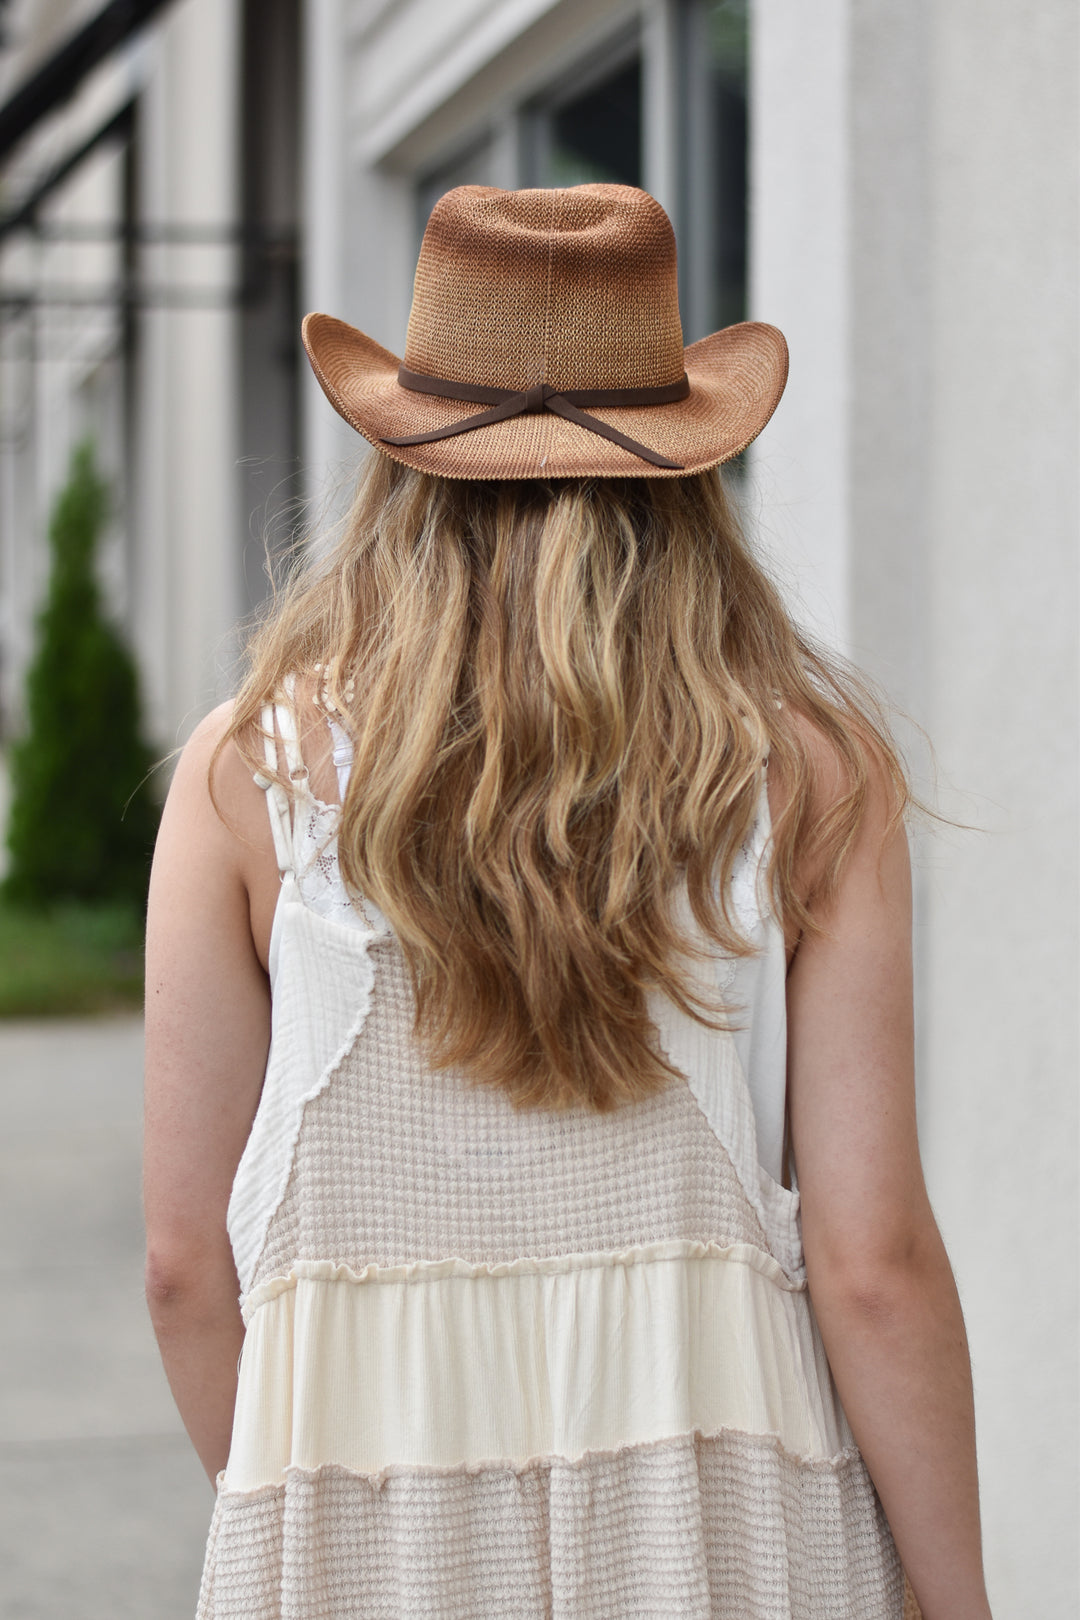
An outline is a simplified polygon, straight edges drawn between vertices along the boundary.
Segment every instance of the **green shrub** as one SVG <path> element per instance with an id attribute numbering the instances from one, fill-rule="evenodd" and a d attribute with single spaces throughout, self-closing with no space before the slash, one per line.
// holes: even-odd
<path id="1" fill-rule="evenodd" d="M 141 910 L 131 903 L 67 903 L 51 907 L 21 907 L 0 901 L 0 1018 L 83 1016 L 141 1009 L 143 1000 L 143 922 Z"/>
<path id="2" fill-rule="evenodd" d="M 9 868 L 3 897 L 21 906 L 74 901 L 143 904 L 159 811 L 148 780 L 154 757 L 141 739 L 137 673 L 130 652 L 104 614 L 96 572 L 97 545 L 108 514 L 108 490 L 95 469 L 92 445 L 84 442 L 73 454 L 68 483 L 59 495 L 50 524 L 51 571 L 46 602 L 38 620 L 36 649 L 27 677 L 27 733 L 11 748 L 11 808 L 8 830 Z"/>

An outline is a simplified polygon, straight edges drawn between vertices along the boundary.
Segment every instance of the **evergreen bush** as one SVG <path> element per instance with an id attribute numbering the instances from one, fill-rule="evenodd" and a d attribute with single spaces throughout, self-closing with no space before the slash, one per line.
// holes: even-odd
<path id="1" fill-rule="evenodd" d="M 154 757 L 141 739 L 137 672 L 131 655 L 104 613 L 96 571 L 97 546 L 108 515 L 109 491 L 96 470 L 92 444 L 84 441 L 73 453 L 68 482 L 57 499 L 50 525 L 51 570 L 46 602 L 38 618 L 36 650 L 27 676 L 27 732 L 11 749 L 11 809 L 8 829 L 9 867 L 3 897 L 22 906 L 74 901 L 144 903 L 159 811 L 148 780 Z"/>

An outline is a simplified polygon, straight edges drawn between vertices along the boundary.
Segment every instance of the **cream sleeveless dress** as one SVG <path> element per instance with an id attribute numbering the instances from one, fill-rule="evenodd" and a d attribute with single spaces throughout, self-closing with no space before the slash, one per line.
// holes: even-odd
<path id="1" fill-rule="evenodd" d="M 272 1038 L 261 1102 L 233 1186 L 228 1218 L 246 1326 L 230 1455 L 219 1482 L 199 1601 L 198 1620 L 690 1620 L 894 1620 L 903 1614 L 904 1579 L 883 1513 L 837 1398 L 806 1289 L 797 1193 L 779 1184 L 783 1119 L 784 943 L 761 882 L 770 837 L 764 767 L 758 819 L 733 876 L 733 901 L 760 954 L 739 965 L 714 953 L 708 974 L 743 1005 L 740 1033 L 714 1034 L 655 994 L 650 1005 L 663 1048 L 686 1079 L 612 1114 L 516 1112 L 505 1094 L 426 1067 L 412 1035 L 413 1000 L 401 949 L 379 910 L 351 904 L 338 876 L 333 836 L 338 810 L 311 797 L 290 711 L 281 704 L 263 718 L 282 735 L 296 802 L 264 777 L 282 882 L 271 939 Z M 347 777 L 349 747 L 339 733 L 339 777 Z M 697 934 L 683 891 L 683 922 Z"/>

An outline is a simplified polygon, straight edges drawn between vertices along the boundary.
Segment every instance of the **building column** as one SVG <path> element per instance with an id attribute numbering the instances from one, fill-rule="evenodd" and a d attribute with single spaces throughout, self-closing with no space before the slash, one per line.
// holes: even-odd
<path id="1" fill-rule="evenodd" d="M 171 245 L 144 251 L 143 280 L 197 300 L 191 307 L 150 307 L 143 316 L 140 336 L 138 417 L 141 428 L 135 516 L 139 655 L 147 681 L 149 730 L 166 749 L 184 739 L 200 716 L 231 689 L 235 665 L 234 623 L 242 609 L 242 524 L 237 477 L 238 371 L 237 317 L 231 302 L 237 275 L 236 250 L 230 246 Z M 149 222 L 231 227 L 238 221 L 239 23 L 237 0 L 190 0 L 167 16 L 155 43 L 156 53 L 144 96 L 140 132 L 141 216 Z"/>

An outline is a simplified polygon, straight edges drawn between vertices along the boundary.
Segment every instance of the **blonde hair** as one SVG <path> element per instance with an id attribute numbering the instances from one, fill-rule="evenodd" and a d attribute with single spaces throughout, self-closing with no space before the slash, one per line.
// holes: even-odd
<path id="1" fill-rule="evenodd" d="M 460 1066 L 477 1082 L 504 1088 L 517 1106 L 610 1108 L 652 1094 L 678 1073 L 659 1049 L 645 997 L 654 986 L 708 1028 L 730 1028 L 729 1012 L 672 961 L 678 951 L 698 956 L 671 909 L 679 877 L 698 925 L 722 952 L 751 953 L 730 906 L 729 877 L 756 815 L 766 755 L 790 788 L 774 829 L 769 881 L 776 911 L 806 931 L 819 927 L 795 884 L 795 861 L 809 843 L 817 850 L 821 895 L 832 894 L 864 812 L 871 769 L 885 769 L 897 820 L 912 799 L 877 698 L 855 672 L 799 632 L 741 534 L 718 472 L 673 479 L 470 482 L 426 476 L 377 453 L 368 457 L 343 538 L 329 557 L 299 569 L 249 647 L 250 666 L 228 730 L 254 771 L 265 770 L 260 711 L 294 674 L 338 711 L 355 747 L 337 838 L 343 881 L 381 907 L 402 946 L 416 998 L 415 1033 L 434 1067 Z M 806 722 L 833 750 L 844 784 L 822 820 L 815 814 Z"/>

